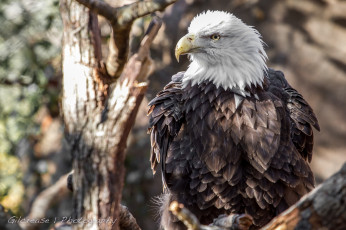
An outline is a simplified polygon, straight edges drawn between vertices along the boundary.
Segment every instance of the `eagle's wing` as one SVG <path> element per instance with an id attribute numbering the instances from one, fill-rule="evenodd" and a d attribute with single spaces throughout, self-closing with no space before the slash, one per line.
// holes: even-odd
<path id="1" fill-rule="evenodd" d="M 311 108 L 298 92 L 288 85 L 282 72 L 269 69 L 268 74 L 268 78 L 269 82 L 267 91 L 263 94 L 259 96 L 261 100 L 254 102 L 256 111 L 252 116 L 258 122 L 267 113 L 267 117 L 264 123 L 257 122 L 257 132 L 251 133 L 252 129 L 248 127 L 249 131 L 244 134 L 244 144 L 256 149 L 245 149 L 249 156 L 249 161 L 256 170 L 250 172 L 250 179 L 247 183 L 249 186 L 248 191 L 250 196 L 254 196 L 261 208 L 265 208 L 269 204 L 273 204 L 279 213 L 293 204 L 314 187 L 314 181 L 313 174 L 309 166 L 307 161 L 311 159 L 313 142 L 313 137 L 312 126 L 319 130 L 318 122 Z M 252 136 L 257 136 L 260 144 L 255 145 Z M 249 107 L 244 100 L 242 110 L 247 110 Z M 273 186 L 267 186 L 268 182 L 272 183 Z M 262 125 L 264 128 L 265 132 L 261 132 Z M 280 197 L 284 199 L 277 199 Z"/>
<path id="2" fill-rule="evenodd" d="M 155 174 L 157 164 L 163 161 L 162 166 L 163 180 L 164 178 L 165 168 L 165 164 L 164 164 L 169 146 L 174 137 L 178 134 L 182 124 L 181 99 L 181 80 L 183 76 L 184 72 L 180 72 L 172 77 L 172 81 L 166 85 L 164 89 L 158 93 L 154 99 L 149 103 L 150 108 L 148 114 L 150 115 L 149 126 L 149 131 L 151 135 L 151 146 L 152 144 L 150 160 L 151 162 L 151 168 Z"/>
<path id="3" fill-rule="evenodd" d="M 283 92 L 286 107 L 289 112 L 290 119 L 291 133 L 291 139 L 294 143 L 295 147 L 300 153 L 302 157 L 310 162 L 312 158 L 313 142 L 313 132 L 312 127 L 313 127 L 320 132 L 320 128 L 317 119 L 312 109 L 309 105 L 304 99 L 296 90 L 292 88 L 286 80 L 283 73 L 280 71 L 269 70 L 268 76 L 271 83 L 269 90 L 275 93 L 278 89 Z"/>
<path id="4" fill-rule="evenodd" d="M 246 190 L 247 196 L 255 199 L 258 205 L 263 209 L 268 208 L 268 205 L 273 205 L 279 213 L 297 201 L 302 196 L 312 189 L 314 185 L 314 180 L 312 172 L 308 164 L 307 160 L 311 158 L 312 150 L 312 127 L 319 128 L 316 118 L 311 109 L 302 96 L 289 86 L 282 73 L 277 71 L 269 70 L 268 87 L 266 91 L 258 93 L 259 101 L 251 97 L 244 98 L 241 105 L 234 115 L 230 131 L 233 139 L 236 144 L 240 144 L 246 154 L 247 160 L 252 167 L 246 167 L 245 178 L 247 186 Z M 249 210 L 254 216 L 257 211 L 254 212 Z"/>

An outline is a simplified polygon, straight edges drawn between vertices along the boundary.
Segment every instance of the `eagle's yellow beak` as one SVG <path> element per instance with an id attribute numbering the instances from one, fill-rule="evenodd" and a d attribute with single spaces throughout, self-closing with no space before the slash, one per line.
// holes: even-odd
<path id="1" fill-rule="evenodd" d="M 187 34 L 179 40 L 176 46 L 175 51 L 175 56 L 178 62 L 179 62 L 179 59 L 180 55 L 186 54 L 190 51 L 195 48 L 194 42 L 195 40 L 195 35 L 193 34 Z"/>

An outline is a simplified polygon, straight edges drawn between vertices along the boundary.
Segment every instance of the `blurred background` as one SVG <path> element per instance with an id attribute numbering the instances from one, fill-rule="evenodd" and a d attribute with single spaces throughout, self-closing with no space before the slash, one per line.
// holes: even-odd
<path id="1" fill-rule="evenodd" d="M 261 1 L 255 0 L 180 0 L 162 13 L 157 14 L 163 18 L 164 23 L 152 47 L 152 57 L 154 61 L 154 70 L 150 78 L 150 84 L 147 96 L 142 103 L 135 125 L 129 138 L 126 163 L 127 170 L 123 195 L 123 203 L 128 207 L 144 230 L 154 229 L 153 222 L 157 221 L 157 205 L 154 198 L 162 192 L 160 175 L 153 176 L 149 165 L 149 137 L 146 132 L 148 120 L 146 115 L 148 102 L 168 82 L 174 73 L 185 70 L 188 64 L 186 56 L 181 58 L 181 62 L 177 63 L 174 57 L 174 48 L 177 41 L 184 35 L 191 20 L 196 14 L 206 10 L 223 10 L 231 12 L 248 24 L 253 26 L 262 34 L 266 51 L 269 57 L 268 66 L 283 71 L 290 84 L 300 92 L 313 108 L 320 123 L 321 132 L 315 132 L 314 156 L 311 165 L 318 184 L 337 171 L 346 160 L 346 1 L 330 0 L 265 0 Z M 25 216 L 29 213 L 31 205 L 40 192 L 57 182 L 60 177 L 71 170 L 71 155 L 63 134 L 64 130 L 59 109 L 61 82 L 61 37 L 63 29 L 59 13 L 59 0 L 1 0 L 0 5 L 0 204 L 11 213 L 18 216 Z M 46 218 L 70 216 L 72 208 L 71 195 L 67 192 L 58 197 L 46 212 Z M 135 22 L 132 32 L 131 51 L 135 51 L 151 17 L 146 17 Z M 110 26 L 100 18 L 101 32 L 105 45 L 109 36 Z M 119 3 L 129 3 L 134 1 L 119 1 Z M 49 227 L 40 225 L 41 230 Z M 108 52 L 106 45 L 104 53 Z"/>

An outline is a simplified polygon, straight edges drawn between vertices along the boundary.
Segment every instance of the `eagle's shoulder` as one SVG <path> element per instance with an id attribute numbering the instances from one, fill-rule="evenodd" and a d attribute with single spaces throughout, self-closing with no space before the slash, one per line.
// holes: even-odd
<path id="1" fill-rule="evenodd" d="M 177 83 L 181 83 L 184 76 L 185 71 L 181 71 L 183 72 L 179 72 L 172 76 L 172 82 Z"/>
<path id="2" fill-rule="evenodd" d="M 281 88 L 285 88 L 289 86 L 289 85 L 285 77 L 283 72 L 279 70 L 275 70 L 271 68 L 269 68 L 267 72 L 267 78 L 269 81 L 269 86 L 275 86 Z"/>

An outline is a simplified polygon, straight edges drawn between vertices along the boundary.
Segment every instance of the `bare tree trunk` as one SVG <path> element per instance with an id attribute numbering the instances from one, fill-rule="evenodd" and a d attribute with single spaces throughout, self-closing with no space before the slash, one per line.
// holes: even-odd
<path id="1" fill-rule="evenodd" d="M 147 88 L 146 80 L 150 69 L 149 47 L 161 24 L 155 20 L 151 29 L 143 40 L 138 53 L 131 57 L 124 68 L 124 59 L 127 59 L 128 37 L 133 20 L 139 17 L 164 8 L 175 1 L 156 1 L 152 8 L 138 8 L 137 3 L 119 8 L 114 8 L 101 1 L 91 1 L 79 0 L 85 7 L 73 0 L 60 0 L 60 10 L 64 26 L 63 43 L 63 89 L 62 108 L 66 135 L 72 150 L 74 171 L 73 182 L 76 229 L 118 229 L 119 207 L 123 187 L 125 150 L 127 137 L 133 124 L 140 104 Z M 102 15 L 111 23 L 114 33 L 120 30 L 125 34 L 118 34 L 111 39 L 112 46 L 116 46 L 117 54 L 110 52 L 110 54 L 121 59 L 114 62 L 112 72 L 122 72 L 120 77 L 109 74 L 102 59 L 100 34 L 96 12 Z M 114 37 L 124 37 L 122 45 L 113 41 Z M 127 17 L 131 11 L 132 18 L 124 17 L 121 12 L 125 12 Z M 125 53 L 119 53 L 121 49 Z"/>
<path id="2" fill-rule="evenodd" d="M 110 213 L 112 220 L 116 218 L 117 213 L 109 212 L 117 201 L 115 196 L 117 187 L 114 186 L 110 187 L 106 185 L 112 179 L 108 173 L 107 154 L 107 141 L 114 141 L 114 139 L 106 138 L 102 138 L 103 135 L 95 135 L 94 127 L 101 123 L 100 118 L 101 118 L 102 108 L 98 106 L 98 102 L 102 99 L 99 96 L 98 84 L 94 79 L 94 69 L 97 65 L 96 54 L 98 47 L 95 47 L 98 31 L 93 31 L 90 27 L 98 17 L 90 13 L 88 9 L 82 6 L 73 0 L 62 0 L 60 3 L 61 14 L 64 25 L 63 44 L 63 89 L 62 108 L 66 135 L 68 140 L 71 145 L 71 150 L 73 155 L 74 181 L 74 190 L 75 214 L 74 218 L 82 217 L 88 220 L 95 220 L 104 217 Z M 102 211 L 99 207 L 100 202 L 104 202 L 105 198 L 109 200 L 108 204 L 104 205 Z M 120 168 L 119 173 L 121 178 L 124 169 Z M 83 224 L 79 224 L 80 228 L 84 228 Z M 99 171 L 105 175 L 99 176 Z"/>

